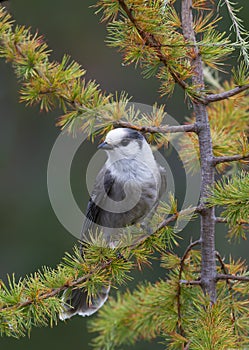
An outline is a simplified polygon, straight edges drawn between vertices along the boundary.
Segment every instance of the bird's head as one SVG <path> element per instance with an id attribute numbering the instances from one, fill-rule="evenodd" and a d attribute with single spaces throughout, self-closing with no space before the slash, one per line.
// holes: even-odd
<path id="1" fill-rule="evenodd" d="M 110 131 L 106 136 L 105 141 L 98 146 L 99 150 L 100 149 L 106 150 L 109 158 L 116 158 L 114 159 L 123 158 L 132 159 L 141 156 L 145 150 L 143 149 L 148 145 L 143 135 L 139 132 L 135 130 L 127 128 L 117 128 Z"/>

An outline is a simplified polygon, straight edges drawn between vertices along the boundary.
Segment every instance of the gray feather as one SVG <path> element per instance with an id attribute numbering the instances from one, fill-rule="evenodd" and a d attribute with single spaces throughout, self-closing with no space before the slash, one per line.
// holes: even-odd
<path id="1" fill-rule="evenodd" d="M 107 135 L 105 145 L 109 145 L 108 141 L 113 143 L 107 148 L 112 156 L 120 150 L 125 154 L 127 148 L 131 154 L 131 147 L 136 148 L 140 157 L 122 157 L 112 162 L 107 161 L 97 176 L 93 190 L 86 211 L 86 219 L 83 225 L 81 239 L 83 241 L 89 242 L 91 233 L 98 232 L 98 226 L 102 227 L 105 239 L 108 245 L 112 246 L 113 234 L 120 228 L 124 228 L 139 223 L 149 231 L 148 225 L 151 218 L 154 214 L 159 202 L 166 190 L 166 174 L 165 169 L 159 166 L 155 161 L 150 148 L 142 135 L 136 131 L 129 129 L 119 131 L 123 138 L 117 138 L 118 132 L 112 131 Z M 89 302 L 86 292 L 82 289 L 77 289 L 66 291 L 63 296 L 65 303 L 64 312 L 60 315 L 61 319 L 65 319 L 77 314 L 84 316 L 88 316 L 94 313 L 103 305 L 107 298 L 111 286 L 105 287 Z M 115 207 L 127 198 L 136 204 L 132 207 L 120 212 L 115 212 Z M 111 200 L 113 207 L 108 207 L 108 200 Z M 112 138 L 107 136 L 111 134 Z M 138 188 L 140 192 L 138 197 Z"/>

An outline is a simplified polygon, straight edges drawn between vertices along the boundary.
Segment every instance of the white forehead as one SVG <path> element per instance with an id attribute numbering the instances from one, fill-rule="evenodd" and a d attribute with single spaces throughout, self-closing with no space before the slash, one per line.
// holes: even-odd
<path id="1" fill-rule="evenodd" d="M 127 132 L 125 128 L 118 128 L 111 130 L 106 136 L 106 137 L 105 141 L 110 143 L 114 143 L 114 144 L 118 142 L 127 136 Z"/>

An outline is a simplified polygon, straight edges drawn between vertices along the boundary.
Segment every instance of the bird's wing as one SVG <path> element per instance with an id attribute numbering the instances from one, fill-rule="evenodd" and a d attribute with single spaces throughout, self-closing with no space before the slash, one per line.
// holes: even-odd
<path id="1" fill-rule="evenodd" d="M 96 312 L 104 304 L 108 297 L 110 286 L 103 286 L 94 296 L 88 294 L 84 288 L 68 289 L 63 293 L 63 311 L 60 315 L 60 319 L 64 320 L 78 314 L 81 316 L 89 316 Z M 82 245 L 81 243 L 80 248 L 83 258 L 84 256 L 84 245 L 89 239 L 89 235 L 94 226 L 95 223 L 98 224 L 100 219 L 102 209 L 99 205 L 103 204 L 103 203 L 110 192 L 114 182 L 114 178 L 109 170 L 104 166 L 97 176 L 91 196 L 89 200 L 86 212 L 86 218 L 83 225 L 81 236 Z"/>
<path id="2" fill-rule="evenodd" d="M 160 201 L 162 197 L 166 191 L 167 187 L 167 181 L 166 172 L 165 168 L 164 168 L 160 166 L 159 165 L 159 170 L 161 178 L 161 182 L 159 192 L 158 200 Z"/>
<path id="3" fill-rule="evenodd" d="M 81 235 L 82 240 L 93 228 L 95 224 L 100 224 L 100 217 L 103 210 L 101 207 L 104 203 L 110 192 L 114 183 L 115 179 L 107 168 L 105 165 L 101 170 L 97 176 L 92 193 L 89 200 L 86 212 L 86 218 L 84 222 Z"/>

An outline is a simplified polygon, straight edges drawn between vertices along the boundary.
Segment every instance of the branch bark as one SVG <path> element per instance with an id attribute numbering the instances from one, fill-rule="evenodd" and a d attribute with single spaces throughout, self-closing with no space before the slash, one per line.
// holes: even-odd
<path id="1" fill-rule="evenodd" d="M 203 291 L 209 295 L 212 303 L 216 302 L 216 272 L 215 249 L 215 231 L 214 208 L 207 208 L 205 205 L 205 200 L 208 194 L 208 187 L 213 185 L 214 181 L 214 168 L 212 164 L 213 157 L 212 142 L 208 117 L 207 108 L 204 101 L 193 101 L 193 107 L 196 118 L 196 122 L 198 130 L 198 136 L 200 152 L 202 182 L 201 183 L 200 205 L 203 205 L 203 210 L 200 212 L 201 216 L 201 253 L 202 257 L 201 274 L 201 284 Z M 182 0 L 182 24 L 183 34 L 186 40 L 187 41 L 195 44 L 193 48 L 191 62 L 194 74 L 192 79 L 193 85 L 199 86 L 199 94 L 204 88 L 204 78 L 202 61 L 198 47 L 196 43 L 196 39 L 194 30 L 192 8 L 192 0 Z"/>
<path id="2" fill-rule="evenodd" d="M 206 103 L 208 103 L 220 101 L 227 99 L 241 93 L 249 89 L 249 84 L 247 84 L 245 85 L 236 87 L 233 89 L 216 94 L 211 94 L 206 96 L 205 101 L 206 99 Z"/>
<path id="3" fill-rule="evenodd" d="M 232 280 L 236 281 L 249 282 L 249 277 L 247 276 L 239 276 L 228 274 L 217 274 L 216 279 L 219 280 Z"/>
<path id="4" fill-rule="evenodd" d="M 201 211 L 202 210 L 198 207 L 192 207 L 194 208 L 190 208 L 184 209 L 180 211 L 165 219 L 158 227 L 154 234 L 161 230 L 161 229 L 165 227 L 170 223 L 176 221 L 181 215 L 185 215 L 191 213 L 200 213 Z"/>
<path id="5" fill-rule="evenodd" d="M 163 228 L 167 227 L 170 223 L 174 222 L 178 219 L 180 215 L 189 214 L 191 211 L 193 214 L 201 211 L 199 207 L 194 207 L 196 208 L 188 208 L 178 212 L 168 217 L 159 224 L 157 228 L 153 233 L 153 235 L 155 235 L 160 232 Z M 131 248 L 135 247 L 141 243 L 142 243 L 148 238 L 148 234 L 147 232 L 144 236 L 140 236 L 139 239 L 135 240 L 134 241 L 132 245 L 130 246 Z"/>
<path id="6" fill-rule="evenodd" d="M 235 311 L 233 307 L 233 301 L 234 297 L 233 295 L 232 286 L 228 278 L 226 281 L 230 295 L 231 301 L 231 311 L 233 323 L 234 323 L 236 319 L 236 315 Z M 216 252 L 216 256 L 221 266 L 221 268 L 224 273 L 224 275 L 226 275 L 228 274 L 227 269 L 223 260 L 219 252 L 217 250 Z"/>
<path id="7" fill-rule="evenodd" d="M 201 244 L 201 240 L 197 240 L 189 244 L 184 253 L 181 259 L 180 263 L 179 276 L 179 280 L 177 294 L 177 303 L 178 321 L 178 326 L 180 330 L 180 333 L 183 334 L 183 332 L 181 324 L 181 299 L 181 293 L 182 275 L 184 267 L 184 263 L 190 251 L 197 245 Z M 189 284 L 192 284 L 192 282 L 198 282 L 199 285 L 200 283 L 200 281 L 189 281 L 188 285 Z"/>
<path id="8" fill-rule="evenodd" d="M 215 222 L 218 223 L 228 223 L 228 220 L 222 217 L 215 217 Z M 249 219 L 248 221 L 244 220 L 241 219 L 241 220 L 236 221 L 237 224 L 242 225 L 249 225 Z"/>
<path id="9" fill-rule="evenodd" d="M 7 311 L 9 311 L 17 309 L 24 308 L 32 304 L 42 300 L 51 298 L 59 294 L 65 290 L 71 287 L 76 287 L 78 286 L 93 276 L 93 274 L 100 270 L 103 270 L 109 266 L 112 262 L 112 260 L 109 260 L 94 269 L 87 274 L 73 281 L 70 281 L 63 285 L 59 287 L 45 292 L 38 295 L 33 299 L 29 299 L 23 302 L 18 303 L 12 306 L 4 306 L 0 308 L 0 314 L 2 310 Z"/>
<path id="10" fill-rule="evenodd" d="M 182 284 L 189 285 L 201 285 L 201 280 L 180 280 L 181 285 Z"/>
<path id="11" fill-rule="evenodd" d="M 150 126 L 152 127 L 144 126 L 139 126 L 126 122 L 120 120 L 120 121 L 114 123 L 115 127 L 124 127 L 134 129 L 141 132 L 156 133 L 163 133 L 161 134 L 167 133 L 171 133 L 188 132 L 192 132 L 197 133 L 197 126 L 195 123 L 191 124 L 172 126 L 158 127 Z"/>
<path id="12" fill-rule="evenodd" d="M 249 161 L 249 154 L 245 154 L 247 155 L 241 155 L 225 156 L 217 157 L 213 157 L 213 164 L 214 166 L 221 163 L 237 161 L 243 160 L 247 160 L 248 159 Z"/>

